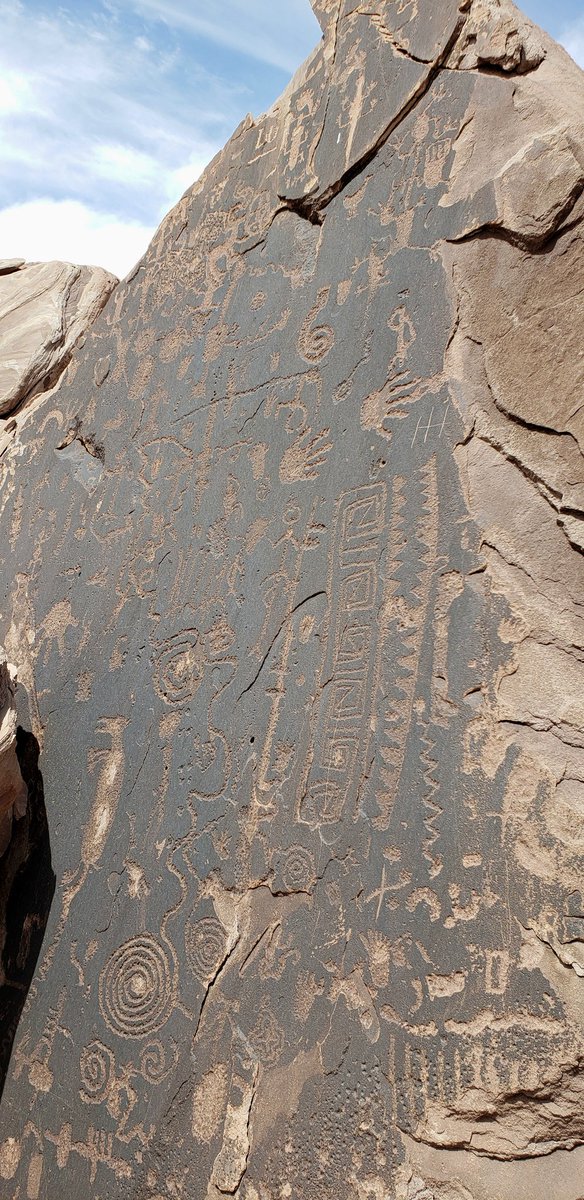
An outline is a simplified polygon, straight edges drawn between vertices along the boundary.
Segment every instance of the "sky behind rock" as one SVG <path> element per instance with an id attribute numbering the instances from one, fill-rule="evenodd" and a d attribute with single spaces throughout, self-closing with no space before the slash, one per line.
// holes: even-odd
<path id="1" fill-rule="evenodd" d="M 22 256 L 28 259 L 60 258 L 101 265 L 123 276 L 143 253 L 160 220 L 223 144 L 247 112 L 260 113 L 272 103 L 319 39 L 320 31 L 307 0 L 78 0 L 58 6 L 48 0 L 0 0 L 0 257 Z M 523 10 L 564 44 L 584 67 L 584 12 L 582 0 L 525 0 Z"/>

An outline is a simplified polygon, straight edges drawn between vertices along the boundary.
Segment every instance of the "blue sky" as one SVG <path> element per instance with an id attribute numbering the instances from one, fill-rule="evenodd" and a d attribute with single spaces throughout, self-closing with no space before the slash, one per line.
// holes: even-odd
<path id="1" fill-rule="evenodd" d="M 65 0 L 59 5 L 49 0 L 0 0 L 0 257 L 20 256 L 35 260 L 55 257 L 100 264 L 123 276 L 142 253 L 160 220 L 249 111 L 257 114 L 269 107 L 321 34 L 308 0 Z M 578 61 L 584 66 L 584 0 L 525 0 L 523 10 L 563 42 Z"/>

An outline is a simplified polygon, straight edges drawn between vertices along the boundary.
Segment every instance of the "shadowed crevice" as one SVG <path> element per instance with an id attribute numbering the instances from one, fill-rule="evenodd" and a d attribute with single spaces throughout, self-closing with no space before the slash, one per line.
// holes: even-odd
<path id="1" fill-rule="evenodd" d="M 42 776 L 38 766 L 39 746 L 35 736 L 19 727 L 17 731 L 17 753 L 22 775 L 28 789 L 28 802 L 26 815 L 14 823 L 11 841 L 0 861 L 0 1099 L 8 1069 L 13 1043 L 39 955 L 55 889 L 55 876 L 52 868 L 50 846 Z"/>

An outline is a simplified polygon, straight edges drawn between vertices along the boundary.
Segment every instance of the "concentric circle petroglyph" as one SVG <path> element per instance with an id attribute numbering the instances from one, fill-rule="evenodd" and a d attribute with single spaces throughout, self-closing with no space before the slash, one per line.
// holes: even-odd
<path id="1" fill-rule="evenodd" d="M 187 924 L 185 932 L 185 946 L 188 963 L 194 975 L 203 982 L 209 979 L 216 973 L 225 957 L 227 946 L 226 934 L 224 928 L 216 918 L 209 917 L 198 920 L 190 920 Z"/>
<path id="2" fill-rule="evenodd" d="M 281 854 L 280 863 L 280 874 L 282 884 L 286 892 L 310 892 L 314 886 L 316 875 L 314 861 L 311 852 L 301 845 L 293 845 Z"/>
<path id="3" fill-rule="evenodd" d="M 161 1028 L 169 1017 L 173 1007 L 177 985 L 175 965 L 168 951 L 151 934 L 142 934 L 128 941 L 116 950 L 102 971 L 99 988 L 99 1002 L 102 1015 L 109 1028 L 121 1037 L 139 1038 L 148 1035 Z"/>

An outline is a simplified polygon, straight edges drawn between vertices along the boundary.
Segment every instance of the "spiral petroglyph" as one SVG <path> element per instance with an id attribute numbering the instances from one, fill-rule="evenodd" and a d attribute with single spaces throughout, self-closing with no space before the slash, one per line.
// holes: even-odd
<path id="1" fill-rule="evenodd" d="M 227 944 L 226 933 L 222 925 L 216 918 L 209 917 L 196 921 L 191 918 L 185 930 L 185 946 L 188 964 L 193 973 L 201 982 L 205 982 L 214 975 L 221 965 L 227 952 Z"/>
<path id="2" fill-rule="evenodd" d="M 96 1040 L 83 1049 L 80 1059 L 80 1069 L 81 1085 L 80 1094 L 81 1100 L 85 1103 L 99 1104 L 107 1096 L 110 1086 L 115 1066 L 113 1052 L 101 1042 Z"/>
<path id="3" fill-rule="evenodd" d="M 99 989 L 99 1002 L 102 1015 L 109 1028 L 121 1037 L 141 1038 L 161 1028 L 169 1017 L 174 1004 L 177 984 L 175 963 L 167 951 L 152 935 L 144 934 L 131 939 L 114 952 L 101 974 Z"/>
<path id="4" fill-rule="evenodd" d="M 204 657 L 197 630 L 186 630 L 173 636 L 159 647 L 155 684 L 159 696 L 168 704 L 178 704 L 193 698 L 200 686 L 203 674 Z"/>
<path id="5" fill-rule="evenodd" d="M 307 363 L 314 364 L 320 363 L 326 358 L 333 348 L 335 343 L 335 335 L 333 329 L 328 324 L 312 325 L 318 314 L 324 309 L 328 301 L 330 293 L 330 287 L 325 287 L 320 290 L 315 304 L 308 314 L 302 326 L 298 342 L 298 351 Z"/>
<path id="6" fill-rule="evenodd" d="M 174 1061 L 161 1041 L 156 1040 L 147 1044 L 142 1050 L 140 1056 L 140 1072 L 147 1083 L 157 1084 L 163 1080 L 171 1068 Z"/>
<path id="7" fill-rule="evenodd" d="M 321 325 L 310 328 L 305 331 L 301 341 L 301 354 L 308 362 L 313 363 L 318 362 L 325 358 L 332 349 L 334 345 L 334 333 L 331 327 L 327 325 Z"/>

